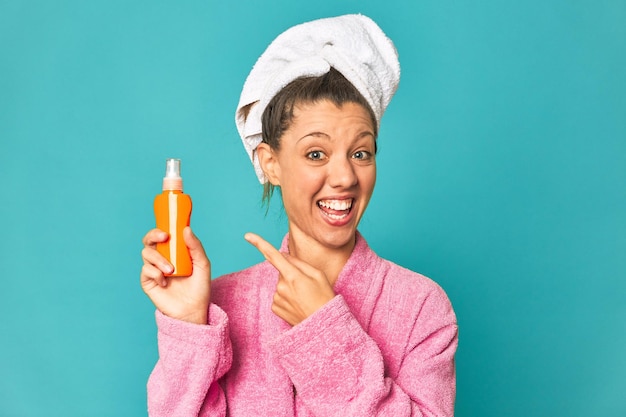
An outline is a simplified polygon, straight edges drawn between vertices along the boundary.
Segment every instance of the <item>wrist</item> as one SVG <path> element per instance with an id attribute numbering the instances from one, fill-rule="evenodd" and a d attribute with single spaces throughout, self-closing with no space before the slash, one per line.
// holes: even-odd
<path id="1" fill-rule="evenodd" d="M 175 318 L 182 321 L 195 324 L 204 325 L 208 324 L 208 308 L 202 311 L 192 312 Z"/>

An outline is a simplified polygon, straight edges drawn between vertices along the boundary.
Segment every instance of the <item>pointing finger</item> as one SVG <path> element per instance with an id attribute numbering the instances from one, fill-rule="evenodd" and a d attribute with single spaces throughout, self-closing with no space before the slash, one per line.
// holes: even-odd
<path id="1" fill-rule="evenodd" d="M 246 233 L 243 238 L 257 248 L 261 253 L 281 274 L 285 275 L 286 272 L 295 268 L 285 257 L 284 255 L 268 242 L 259 236 L 253 233 Z"/>
<path id="2" fill-rule="evenodd" d="M 283 255 L 284 258 L 293 266 L 301 271 L 301 272 L 310 277 L 320 278 L 323 277 L 325 278 L 325 274 L 321 271 L 307 263 L 295 257 L 288 255 Z"/>

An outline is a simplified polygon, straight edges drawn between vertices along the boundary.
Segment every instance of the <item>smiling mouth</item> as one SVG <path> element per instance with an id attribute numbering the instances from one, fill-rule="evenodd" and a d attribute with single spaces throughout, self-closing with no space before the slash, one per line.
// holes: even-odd
<path id="1" fill-rule="evenodd" d="M 328 217 L 333 220 L 342 220 L 348 216 L 352 208 L 353 203 L 353 199 L 342 199 L 340 200 L 321 200 L 317 202 L 318 207 L 321 209 L 322 213 Z"/>

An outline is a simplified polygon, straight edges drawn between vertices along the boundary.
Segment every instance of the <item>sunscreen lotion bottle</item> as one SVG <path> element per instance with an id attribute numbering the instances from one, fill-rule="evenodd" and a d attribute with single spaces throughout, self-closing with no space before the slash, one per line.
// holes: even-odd
<path id="1" fill-rule="evenodd" d="M 157 244 L 157 250 L 162 255 L 174 266 L 174 271 L 166 276 L 190 276 L 192 272 L 192 264 L 190 255 L 183 238 L 183 229 L 190 224 L 192 205 L 191 197 L 183 192 L 183 187 L 181 174 L 181 159 L 166 159 L 166 174 L 163 180 L 163 190 L 161 194 L 157 195 L 154 201 L 154 209 L 157 228 L 169 234 L 169 239 L 165 242 Z"/>

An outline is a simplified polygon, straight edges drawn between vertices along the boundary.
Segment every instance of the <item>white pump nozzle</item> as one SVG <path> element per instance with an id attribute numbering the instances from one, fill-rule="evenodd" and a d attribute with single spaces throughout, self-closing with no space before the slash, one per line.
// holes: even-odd
<path id="1" fill-rule="evenodd" d="M 171 158 L 166 160 L 166 171 L 165 176 L 163 179 L 163 190 L 178 190 L 182 191 L 183 187 L 182 185 L 181 168 L 181 161 L 182 160 L 178 159 Z"/>

